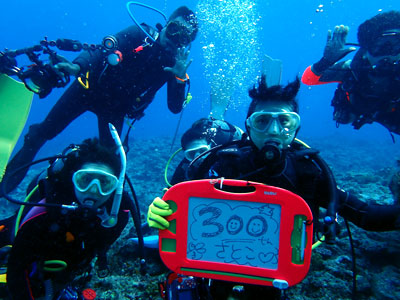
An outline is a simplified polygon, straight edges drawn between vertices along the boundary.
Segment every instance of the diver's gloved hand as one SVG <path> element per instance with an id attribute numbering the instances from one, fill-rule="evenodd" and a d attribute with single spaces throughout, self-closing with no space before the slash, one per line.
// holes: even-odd
<path id="1" fill-rule="evenodd" d="M 163 217 L 166 217 L 172 214 L 174 212 L 170 208 L 167 202 L 166 202 L 158 197 L 156 197 L 150 205 L 148 210 L 147 221 L 150 227 L 155 228 L 161 229 L 165 229 L 169 227 L 169 222 Z"/>
<path id="2" fill-rule="evenodd" d="M 357 49 L 354 47 L 346 47 L 346 38 L 349 31 L 349 26 L 339 25 L 341 26 L 336 26 L 334 30 L 333 35 L 331 30 L 328 31 L 327 37 L 327 41 L 322 59 L 316 63 L 312 65 L 312 71 L 317 75 L 319 75 L 331 66 L 337 62 L 351 52 Z"/>
<path id="3" fill-rule="evenodd" d="M 164 70 L 165 71 L 173 73 L 176 77 L 181 79 L 180 81 L 178 78 L 178 82 L 183 83 L 186 81 L 186 72 L 193 60 L 192 59 L 188 61 L 187 60 L 190 53 L 190 51 L 183 47 L 182 48 L 178 48 L 177 51 L 176 58 L 175 56 L 176 61 L 175 65 L 171 68 L 172 67 L 165 67 Z"/>
<path id="4" fill-rule="evenodd" d="M 65 75 L 66 74 L 76 76 L 79 74 L 80 70 L 80 66 L 71 62 L 64 57 L 60 55 L 57 55 L 57 63 L 52 63 L 52 67 L 56 74 L 60 76 L 60 77 L 64 77 Z"/>
<path id="5" fill-rule="evenodd" d="M 15 69 L 13 69 L 17 66 L 17 62 L 16 59 L 13 57 L 11 57 L 2 52 L 0 52 L 0 73 L 3 73 L 9 75 L 15 75 Z"/>

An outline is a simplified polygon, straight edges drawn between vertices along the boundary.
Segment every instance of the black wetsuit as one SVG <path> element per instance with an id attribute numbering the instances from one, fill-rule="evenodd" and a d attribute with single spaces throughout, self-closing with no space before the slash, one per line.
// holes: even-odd
<path id="1" fill-rule="evenodd" d="M 315 213 L 319 207 L 327 208 L 330 201 L 328 174 L 324 173 L 314 157 L 318 153 L 313 149 L 308 149 L 296 143 L 292 143 L 292 147 L 284 154 L 284 158 L 278 163 L 271 163 L 264 159 L 264 155 L 252 145 L 250 141 L 241 141 L 239 144 L 222 149 L 215 154 L 207 157 L 194 173 L 189 170 L 189 174 L 196 178 L 190 179 L 211 178 L 217 178 L 240 179 L 258 182 L 286 189 L 302 197 Z M 337 188 L 338 202 L 337 213 L 365 230 L 378 231 L 385 231 L 400 229 L 400 205 L 379 205 L 362 201 L 341 189 Z"/>
<path id="2" fill-rule="evenodd" d="M 308 85 L 315 85 L 334 82 L 340 82 L 331 103 L 334 108 L 334 119 L 339 123 L 347 124 L 351 122 L 355 129 L 359 129 L 365 124 L 376 122 L 381 124 L 391 132 L 400 134 L 400 67 L 393 65 L 393 67 L 373 69 L 368 61 L 364 56 L 366 51 L 361 48 L 356 54 L 352 60 L 339 62 L 324 70 L 323 64 L 319 62 L 312 65 L 307 68 L 302 77 L 302 82 Z M 350 114 L 354 115 L 355 119 L 348 116 Z"/>
<path id="3" fill-rule="evenodd" d="M 125 115 L 139 120 L 143 115 L 144 111 L 153 100 L 156 92 L 167 82 L 168 104 L 169 110 L 173 113 L 178 113 L 182 110 L 182 106 L 185 96 L 185 84 L 179 83 L 171 72 L 164 71 L 164 67 L 173 67 L 175 63 L 175 55 L 167 51 L 157 42 L 144 47 L 141 51 L 134 53 L 134 49 L 144 44 L 146 36 L 137 26 L 132 26 L 114 35 L 118 42 L 118 49 L 122 54 L 122 62 L 115 66 L 110 65 L 106 63 L 107 56 L 100 50 L 85 51 L 73 61 L 80 66 L 84 77 L 89 70 L 89 89 L 85 89 L 76 79 L 65 92 L 52 109 L 42 123 L 32 125 L 26 135 L 23 147 L 14 157 L 8 165 L 7 171 L 14 170 L 24 164 L 31 162 L 45 142 L 52 139 L 65 129 L 72 121 L 88 110 L 92 112 L 98 117 L 99 138 L 102 143 L 113 145 L 113 141 L 109 132 L 108 123 L 112 123 L 120 134 L 122 129 Z M 21 172 L 9 180 L 8 190 L 14 189 L 24 177 L 25 173 Z M 155 36 L 156 31 L 143 24 L 143 27 Z"/>
<path id="4" fill-rule="evenodd" d="M 284 159 L 274 163 L 266 161 L 263 154 L 258 150 L 247 140 L 235 145 L 225 147 L 217 152 L 206 157 L 200 165 L 194 165 L 193 169 L 189 169 L 188 173 L 191 179 L 212 178 L 240 179 L 258 182 L 286 189 L 300 195 L 309 205 L 313 213 L 314 219 L 318 219 L 318 207 L 328 208 L 330 200 L 328 173 L 326 175 L 316 160 L 316 151 L 305 148 L 297 143 L 293 143 L 291 149 L 284 154 Z M 337 209 L 338 214 L 364 229 L 374 231 L 385 231 L 400 229 L 400 205 L 381 205 L 363 202 L 347 192 L 337 189 L 338 204 Z M 245 285 L 247 299 L 268 299 L 279 299 L 279 292 L 275 289 L 252 285 Z M 212 299 L 222 299 L 227 297 L 235 283 L 217 281 L 211 288 Z M 317 222 L 313 223 L 318 230 Z"/>
<path id="5" fill-rule="evenodd" d="M 177 184 L 177 183 L 185 181 L 186 171 L 190 163 L 185 157 L 179 164 L 176 168 L 170 181 L 170 184 L 173 185 Z"/>
<path id="6" fill-rule="evenodd" d="M 210 118 L 202 118 L 194 122 L 191 127 L 184 133 L 181 140 L 182 150 L 185 151 L 185 148 L 188 148 L 190 143 L 197 140 L 205 140 L 209 147 L 214 147 L 232 142 L 234 140 L 238 140 L 242 138 L 243 130 L 236 126 L 226 121 L 217 119 Z M 185 181 L 186 171 L 190 163 L 188 159 L 184 158 L 176 168 L 170 182 L 173 185 L 179 182 Z"/>
<path id="7" fill-rule="evenodd" d="M 107 228 L 101 226 L 101 219 L 94 214 L 88 214 L 81 210 L 71 211 L 63 211 L 59 209 L 48 209 L 35 207 L 33 216 L 26 215 L 23 223 L 21 224 L 11 250 L 7 267 L 7 281 L 11 298 L 18 300 L 22 299 L 27 300 L 44 294 L 44 281 L 51 278 L 58 288 L 70 283 L 74 276 L 90 269 L 90 263 L 96 255 L 101 259 L 106 259 L 106 253 L 109 248 L 120 235 L 128 221 L 129 213 L 133 208 L 129 198 L 125 195 L 122 201 L 117 224 L 113 227 Z M 67 265 L 65 269 L 57 272 L 51 272 L 43 270 L 44 263 L 50 260 L 64 261 Z M 52 267 L 58 267 L 61 265 L 53 264 Z"/>

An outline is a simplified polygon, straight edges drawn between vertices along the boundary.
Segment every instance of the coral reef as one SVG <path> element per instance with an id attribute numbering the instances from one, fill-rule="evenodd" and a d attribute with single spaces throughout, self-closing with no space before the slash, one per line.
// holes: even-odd
<path id="1" fill-rule="evenodd" d="M 330 139 L 307 140 L 308 144 L 321 151 L 321 155 L 332 168 L 338 183 L 343 188 L 356 194 L 365 201 L 375 201 L 382 204 L 393 204 L 393 198 L 389 189 L 390 176 L 396 173 L 398 151 L 382 151 L 382 146 L 371 142 Z M 158 282 L 164 280 L 167 271 L 159 259 L 157 251 L 149 249 L 145 266 L 139 259 L 137 246 L 128 239 L 136 235 L 131 222 L 108 253 L 109 259 L 110 275 L 105 278 L 98 278 L 94 267 L 91 273 L 91 280 L 85 284 L 96 291 L 98 300 L 117 299 L 121 300 L 144 299 L 161 299 L 158 289 Z M 400 232 L 367 232 L 349 223 L 353 240 L 356 263 L 356 270 L 357 299 L 400 299 Z M 347 232 L 343 219 L 339 218 L 341 230 L 334 245 L 323 244 L 314 250 L 310 270 L 306 278 L 299 284 L 288 289 L 286 295 L 291 299 L 301 299 L 305 300 L 316 299 L 352 299 L 353 279 L 352 265 L 353 261 Z M 144 221 L 148 206 L 155 196 L 162 196 L 164 186 L 164 169 L 170 155 L 168 151 L 171 139 L 165 138 L 146 140 L 134 140 L 129 148 L 127 173 L 132 181 L 140 204 L 142 221 Z M 2 204 L 0 208 L 3 216 L 13 211 L 13 205 Z M 178 156 L 173 160 L 169 169 L 170 176 L 182 157 Z M 23 197 L 24 184 L 13 195 L 17 197 Z M 28 177 L 32 177 L 37 171 L 29 171 Z M 149 230 L 146 234 L 156 234 L 156 230 Z"/>

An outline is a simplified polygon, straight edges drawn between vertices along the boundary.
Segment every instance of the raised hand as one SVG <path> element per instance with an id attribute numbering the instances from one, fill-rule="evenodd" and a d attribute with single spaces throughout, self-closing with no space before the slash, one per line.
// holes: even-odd
<path id="1" fill-rule="evenodd" d="M 327 42 L 324 51 L 323 57 L 332 65 L 344 57 L 349 53 L 357 49 L 354 47 L 346 47 L 346 40 L 349 30 L 348 26 L 341 25 L 339 26 L 335 26 L 333 33 L 329 29 L 327 36 Z"/>
<path id="2" fill-rule="evenodd" d="M 176 59 L 176 63 L 175 64 L 172 68 L 170 67 L 165 67 L 164 70 L 165 71 L 173 73 L 176 77 L 183 79 L 187 78 L 186 77 L 186 72 L 193 60 L 191 58 L 188 62 L 188 57 L 191 51 L 183 47 L 177 49 Z"/>

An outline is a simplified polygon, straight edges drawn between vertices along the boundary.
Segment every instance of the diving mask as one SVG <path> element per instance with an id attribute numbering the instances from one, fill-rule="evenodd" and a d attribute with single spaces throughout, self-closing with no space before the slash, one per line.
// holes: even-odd
<path id="1" fill-rule="evenodd" d="M 194 160 L 197 157 L 201 154 L 211 149 L 209 145 L 206 145 L 202 144 L 204 145 L 200 145 L 196 147 L 195 147 L 185 150 L 185 158 L 190 161 Z"/>
<path id="2" fill-rule="evenodd" d="M 294 132 L 299 128 L 300 124 L 300 117 L 297 113 L 293 112 L 255 112 L 248 118 L 246 122 L 249 127 L 255 131 L 261 133 L 265 133 L 268 129 L 274 120 L 280 125 L 281 132 Z"/>
<path id="3" fill-rule="evenodd" d="M 80 192 L 84 193 L 88 191 L 92 186 L 96 185 L 99 192 L 102 196 L 107 196 L 114 192 L 117 187 L 118 183 L 118 178 L 112 174 L 109 173 L 102 170 L 92 169 L 83 169 L 76 171 L 73 175 L 72 180 L 76 189 Z"/>
<path id="4" fill-rule="evenodd" d="M 172 21 L 167 24 L 166 30 L 166 34 L 167 38 L 173 42 L 176 46 L 180 47 L 188 45 L 191 41 L 191 35 L 193 31 L 194 30 L 188 27 L 183 23 L 178 21 Z"/>
<path id="5" fill-rule="evenodd" d="M 400 54 L 400 30 L 389 30 L 384 32 L 381 36 L 377 38 L 374 44 L 370 47 L 368 47 L 368 51 L 371 55 L 376 57 L 387 56 L 396 56 Z"/>

